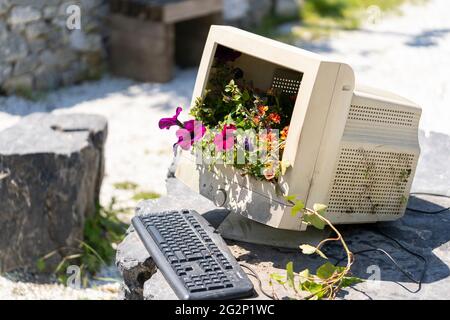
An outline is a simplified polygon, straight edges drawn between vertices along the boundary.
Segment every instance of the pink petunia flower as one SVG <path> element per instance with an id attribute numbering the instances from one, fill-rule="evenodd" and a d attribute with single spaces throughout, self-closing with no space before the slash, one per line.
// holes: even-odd
<path id="1" fill-rule="evenodd" d="M 220 152 L 229 150 L 234 147 L 234 133 L 236 129 L 235 125 L 230 124 L 232 125 L 225 125 L 221 133 L 216 135 L 214 139 L 214 143 L 216 146 L 216 150 Z"/>
<path id="2" fill-rule="evenodd" d="M 184 150 L 189 150 L 192 145 L 196 142 L 202 139 L 207 129 L 203 126 L 202 122 L 193 120 L 188 121 L 184 122 L 183 127 L 185 128 L 181 128 L 176 131 L 176 135 L 179 141 L 173 146 L 180 146 Z"/>
<path id="3" fill-rule="evenodd" d="M 159 124 L 159 128 L 162 129 L 168 129 L 173 126 L 177 125 L 181 127 L 182 127 L 182 125 L 180 121 L 178 119 L 179 114 L 181 113 L 182 109 L 181 107 L 177 107 L 176 112 L 176 114 L 172 117 L 168 118 L 164 118 L 160 119 Z"/>

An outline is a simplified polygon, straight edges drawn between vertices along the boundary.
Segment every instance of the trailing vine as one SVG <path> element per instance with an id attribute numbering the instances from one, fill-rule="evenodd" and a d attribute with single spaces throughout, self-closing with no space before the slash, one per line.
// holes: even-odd
<path id="1" fill-rule="evenodd" d="M 305 243 L 300 246 L 302 253 L 307 255 L 316 254 L 324 259 L 328 260 L 328 257 L 322 252 L 322 248 L 327 242 L 336 241 L 340 242 L 345 252 L 347 261 L 345 266 L 338 266 L 334 265 L 328 261 L 322 265 L 316 270 L 316 274 L 312 274 L 308 268 L 298 273 L 294 273 L 294 267 L 293 262 L 289 262 L 286 266 L 286 276 L 275 273 L 270 275 L 270 286 L 274 285 L 273 280 L 287 289 L 293 295 L 289 298 L 296 299 L 316 300 L 321 299 L 334 299 L 341 289 L 363 281 L 359 278 L 351 276 L 351 268 L 354 261 L 354 257 L 342 235 L 336 227 L 324 216 L 327 206 L 320 204 L 314 204 L 313 209 L 305 207 L 304 203 L 296 198 L 296 196 L 287 196 L 286 200 L 292 204 L 291 214 L 294 216 L 300 215 L 300 219 L 309 225 L 321 230 L 328 226 L 337 236 L 322 240 L 316 247 Z"/>

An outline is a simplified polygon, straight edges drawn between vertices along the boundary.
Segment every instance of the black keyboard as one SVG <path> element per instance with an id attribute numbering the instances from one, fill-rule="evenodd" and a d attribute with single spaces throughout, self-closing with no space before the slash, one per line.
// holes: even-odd
<path id="1" fill-rule="evenodd" d="M 232 255 L 225 242 L 209 223 L 195 211 L 183 210 L 181 211 L 171 211 L 133 217 L 132 222 L 134 227 L 143 243 L 151 255 L 157 266 L 180 299 L 231 299 L 251 296 L 253 292 L 253 285 Z"/>

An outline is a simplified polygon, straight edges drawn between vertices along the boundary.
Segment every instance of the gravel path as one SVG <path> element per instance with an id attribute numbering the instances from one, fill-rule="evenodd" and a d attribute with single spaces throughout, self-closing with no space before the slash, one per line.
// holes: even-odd
<path id="1" fill-rule="evenodd" d="M 168 165 L 171 160 L 174 131 L 160 131 L 156 125 L 160 117 L 171 115 L 177 106 L 188 106 L 197 70 L 178 71 L 176 79 L 166 85 L 137 83 L 130 80 L 107 77 L 101 80 L 59 90 L 51 93 L 39 102 L 30 102 L 17 97 L 0 98 L 0 130 L 12 125 L 22 117 L 33 112 L 77 113 L 81 112 L 99 114 L 108 118 L 109 134 L 106 146 L 106 174 L 101 193 L 101 203 L 106 206 L 114 196 L 130 205 L 135 204 L 130 199 L 132 192 L 117 190 L 113 184 L 128 181 L 138 184 L 141 190 L 165 194 L 164 182 Z M 329 40 L 299 45 L 300 46 L 349 63 L 355 70 L 357 82 L 394 91 L 419 103 L 423 108 L 421 128 L 427 132 L 436 131 L 450 135 L 450 83 L 447 79 L 450 68 L 450 2 L 445 0 L 434 0 L 423 6 L 403 6 L 403 15 L 384 18 L 379 24 L 367 26 L 359 31 L 341 32 Z M 95 289 L 75 290 L 57 285 L 32 284 L 0 277 L 0 299 L 21 299 L 28 298 L 107 299 L 114 298 L 117 291 L 117 284 L 112 284 Z"/>

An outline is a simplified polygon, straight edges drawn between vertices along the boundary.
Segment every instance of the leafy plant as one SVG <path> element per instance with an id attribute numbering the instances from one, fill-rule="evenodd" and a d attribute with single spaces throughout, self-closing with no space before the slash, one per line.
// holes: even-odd
<path id="1" fill-rule="evenodd" d="M 290 120 L 296 98 L 296 94 L 289 94 L 275 88 L 262 89 L 254 87 L 251 81 L 245 80 L 245 71 L 233 65 L 233 61 L 239 57 L 240 53 L 224 47 L 218 46 L 207 87 L 203 96 L 197 98 L 195 104 L 191 109 L 190 114 L 204 125 L 206 133 L 195 146 L 204 153 L 203 158 L 208 160 L 211 166 L 219 161 L 230 164 L 241 170 L 243 175 L 249 175 L 259 179 L 276 183 L 290 165 L 285 162 L 281 161 L 289 128 Z M 229 132 L 235 137 L 229 140 L 227 136 Z M 211 156 L 215 144 L 217 153 Z"/>
<path id="2" fill-rule="evenodd" d="M 347 287 L 362 281 L 361 279 L 350 275 L 351 267 L 354 261 L 354 257 L 347 245 L 341 234 L 335 227 L 324 215 L 327 207 L 321 204 L 315 204 L 312 209 L 305 207 L 304 203 L 296 198 L 296 196 L 287 196 L 286 200 L 292 204 L 291 214 L 295 216 L 299 215 L 304 222 L 318 229 L 324 229 L 325 226 L 329 226 L 335 233 L 336 237 L 324 239 L 316 246 L 312 246 L 308 244 L 304 244 L 300 246 L 302 253 L 307 255 L 316 254 L 324 259 L 328 259 L 321 249 L 325 244 L 331 241 L 340 241 L 347 256 L 347 264 L 344 266 L 335 266 L 328 261 L 316 269 L 316 274 L 312 274 L 308 268 L 296 274 L 294 270 L 293 262 L 289 262 L 286 266 L 286 276 L 274 273 L 270 275 L 271 279 L 270 284 L 273 285 L 273 280 L 277 283 L 289 288 L 293 293 L 293 298 L 302 299 L 314 300 L 326 298 L 333 299 L 342 288 Z"/>
<path id="3" fill-rule="evenodd" d="M 159 198 L 161 195 L 155 192 L 145 191 L 141 191 L 134 194 L 132 199 L 136 201 L 144 200 L 148 200 L 155 199 Z"/>
<path id="4" fill-rule="evenodd" d="M 77 240 L 78 245 L 74 247 L 63 247 L 53 251 L 38 260 L 36 266 L 39 271 L 47 271 L 47 260 L 56 255 L 63 256 L 57 267 L 53 271 L 57 277 L 58 281 L 65 285 L 68 277 L 66 273 L 67 267 L 72 264 L 78 265 L 80 269 L 83 286 L 88 286 L 89 276 L 94 276 L 102 266 L 106 266 L 111 264 L 115 256 L 115 251 L 114 246 L 122 241 L 127 227 L 127 225 L 118 219 L 117 214 L 122 212 L 128 209 L 114 209 L 115 202 L 114 197 L 108 207 L 103 207 L 98 204 L 97 211 L 93 216 L 86 219 L 84 230 L 84 239 Z"/>
<path id="5" fill-rule="evenodd" d="M 138 184 L 137 184 L 133 182 L 128 181 L 124 181 L 122 182 L 114 183 L 114 188 L 121 190 L 135 190 L 138 188 Z"/>
<path id="6" fill-rule="evenodd" d="M 356 29 L 360 27 L 361 22 L 365 15 L 365 10 L 374 5 L 382 11 L 389 11 L 395 9 L 407 0 L 306 0 L 304 6 L 301 8 L 300 13 L 303 23 L 309 26 L 336 27 L 347 29 Z"/>

